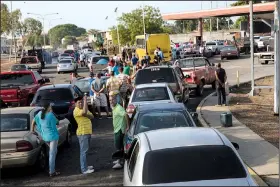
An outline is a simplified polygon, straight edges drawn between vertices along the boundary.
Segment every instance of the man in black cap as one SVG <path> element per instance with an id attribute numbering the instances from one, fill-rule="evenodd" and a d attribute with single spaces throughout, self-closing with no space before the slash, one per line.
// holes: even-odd
<path id="1" fill-rule="evenodd" d="M 216 106 L 226 105 L 226 98 L 225 87 L 225 83 L 227 79 L 226 72 L 222 67 L 221 69 L 221 63 L 218 63 L 217 68 L 216 72 L 215 70 L 216 82 L 217 91 L 218 101 L 218 105 Z M 222 98 L 222 103 L 221 100 L 221 96 Z"/>

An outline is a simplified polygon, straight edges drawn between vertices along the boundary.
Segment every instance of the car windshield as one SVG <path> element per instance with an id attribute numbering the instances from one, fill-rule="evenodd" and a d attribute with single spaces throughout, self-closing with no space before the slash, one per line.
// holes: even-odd
<path id="1" fill-rule="evenodd" d="M 22 58 L 20 63 L 23 64 L 31 64 L 38 63 L 37 59 L 34 57 L 24 57 L 26 58 Z"/>
<path id="2" fill-rule="evenodd" d="M 32 75 L 27 73 L 15 73 L 17 74 L 11 73 L 13 74 L 1 74 L 0 77 L 1 83 L 1 87 L 12 85 L 20 85 L 18 86 L 25 85 L 29 85 L 34 83 L 34 81 Z"/>
<path id="3" fill-rule="evenodd" d="M 70 54 L 75 52 L 72 50 L 67 50 L 65 51 L 63 52 L 65 53 L 69 53 L 67 54 L 71 53 Z"/>
<path id="4" fill-rule="evenodd" d="M 247 175 L 242 164 L 234 152 L 230 147 L 223 145 L 215 145 L 211 146 L 207 145 L 208 146 L 195 146 L 181 147 L 165 149 L 150 151 L 145 155 L 143 169 L 143 185 L 158 184 L 167 183 L 186 182 L 190 181 L 213 180 L 226 179 L 241 178 L 245 178 Z"/>
<path id="5" fill-rule="evenodd" d="M 69 64 L 73 62 L 70 60 L 64 60 L 66 59 L 59 61 L 59 64 Z"/>
<path id="6" fill-rule="evenodd" d="M 182 127 L 186 127 L 193 126 L 189 119 L 184 111 L 177 111 L 167 110 L 163 111 L 157 110 L 159 111 L 153 111 L 140 115 L 138 122 L 139 120 L 139 122 L 136 128 L 135 133 L 136 134 L 143 132 L 160 129 L 169 128 Z"/>
<path id="7" fill-rule="evenodd" d="M 136 76 L 135 83 L 135 84 L 139 85 L 137 84 L 155 83 L 159 82 L 174 83 L 175 81 L 174 75 L 172 69 L 173 68 L 150 68 L 148 69 L 144 69 L 139 71 Z"/>
<path id="8" fill-rule="evenodd" d="M 77 80 L 77 82 L 76 80 L 74 84 L 83 92 L 86 93 L 90 91 L 89 80 Z"/>
<path id="9" fill-rule="evenodd" d="M 149 88 L 145 88 L 135 89 L 134 94 L 132 100 L 132 102 L 136 102 L 151 101 L 166 100 L 170 100 L 170 98 L 168 94 L 167 88 L 165 87 L 147 87 Z"/>
<path id="10" fill-rule="evenodd" d="M 35 100 L 37 104 L 38 103 L 43 100 L 54 101 L 65 100 L 70 101 L 68 100 L 73 100 L 73 98 L 74 98 L 70 89 L 66 88 L 55 88 L 53 89 L 47 89 L 38 91 L 36 95 L 37 95 Z"/>
<path id="11" fill-rule="evenodd" d="M 71 56 L 69 54 L 65 53 L 63 54 L 59 55 L 61 56 Z"/>
<path id="12" fill-rule="evenodd" d="M 23 70 L 27 70 L 27 69 L 26 65 L 22 65 L 18 64 L 19 65 L 14 65 L 11 67 L 11 71 L 18 71 Z"/>
<path id="13" fill-rule="evenodd" d="M 30 129 L 29 116 L 28 114 L 1 114 L 1 132 L 5 132 L 20 131 L 26 131 Z"/>
<path id="14" fill-rule="evenodd" d="M 233 50 L 237 50 L 236 47 L 232 46 L 227 46 L 223 48 L 222 47 L 222 51 Z"/>
<path id="15" fill-rule="evenodd" d="M 206 65 L 205 62 L 205 60 L 203 59 L 187 59 L 180 61 L 180 65 L 179 63 L 180 68 L 186 68 L 197 67 L 201 67 Z"/>

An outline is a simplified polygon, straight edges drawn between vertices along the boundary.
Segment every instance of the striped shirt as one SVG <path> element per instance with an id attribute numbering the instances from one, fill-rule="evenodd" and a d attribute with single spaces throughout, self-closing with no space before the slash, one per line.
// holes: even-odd
<path id="1" fill-rule="evenodd" d="M 128 86 L 128 82 L 129 76 L 125 74 L 122 73 L 117 76 L 117 77 L 122 83 L 122 84 L 120 88 L 120 92 L 127 92 Z"/>
<path id="2" fill-rule="evenodd" d="M 109 95 L 115 95 L 119 93 L 119 89 L 121 84 L 119 80 L 120 79 L 118 79 L 115 77 L 111 77 L 107 80 L 106 87 L 110 90 Z"/>
<path id="3" fill-rule="evenodd" d="M 83 111 L 83 109 L 79 109 L 78 107 L 75 107 L 73 114 L 74 117 L 78 125 L 77 132 L 76 132 L 78 137 L 80 135 L 85 135 L 92 134 L 92 124 L 90 119 L 82 115 Z M 87 115 L 92 115 L 92 113 L 88 111 Z"/>

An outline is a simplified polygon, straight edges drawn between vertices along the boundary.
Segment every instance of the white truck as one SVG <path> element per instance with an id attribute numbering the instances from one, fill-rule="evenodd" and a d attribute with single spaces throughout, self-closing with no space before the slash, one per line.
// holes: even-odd
<path id="1" fill-rule="evenodd" d="M 267 46 L 267 50 L 268 51 L 264 52 L 257 53 L 254 55 L 258 57 L 258 62 L 262 64 L 267 64 L 270 62 L 268 61 L 273 61 L 274 63 L 274 38 L 270 38 L 269 41 L 268 45 Z"/>

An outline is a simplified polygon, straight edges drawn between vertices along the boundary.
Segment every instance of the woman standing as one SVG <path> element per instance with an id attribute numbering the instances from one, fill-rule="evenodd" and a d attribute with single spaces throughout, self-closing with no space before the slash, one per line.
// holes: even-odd
<path id="1" fill-rule="evenodd" d="M 59 172 L 55 171 L 55 162 L 56 158 L 57 150 L 59 135 L 57 128 L 57 125 L 59 122 L 53 113 L 52 110 L 51 104 L 49 102 L 45 102 L 44 104 L 43 102 L 43 108 L 35 117 L 32 122 L 32 132 L 35 132 L 35 126 L 37 126 L 38 131 L 41 135 L 42 139 L 46 142 L 49 147 L 49 173 L 50 177 L 56 176 L 60 174 Z"/>

